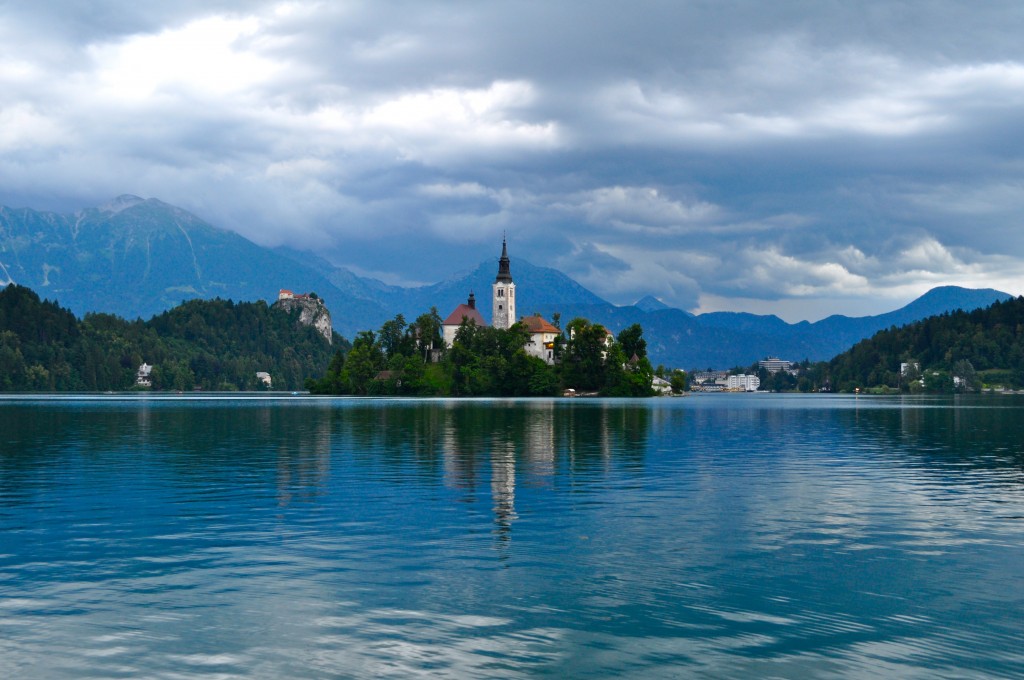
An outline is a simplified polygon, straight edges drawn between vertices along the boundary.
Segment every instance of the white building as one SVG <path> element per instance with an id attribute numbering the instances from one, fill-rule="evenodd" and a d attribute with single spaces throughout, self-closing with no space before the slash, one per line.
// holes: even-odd
<path id="1" fill-rule="evenodd" d="M 780 371 L 790 371 L 792 367 L 792 362 L 787 360 L 782 360 L 777 357 L 767 357 L 767 358 L 759 361 L 758 363 L 759 369 L 764 369 L 770 373 L 774 374 Z"/>
<path id="2" fill-rule="evenodd" d="M 136 385 L 144 387 L 152 387 L 152 380 L 151 373 L 153 367 L 144 362 L 138 367 L 136 378 Z"/>
<path id="3" fill-rule="evenodd" d="M 499 262 L 499 268 L 495 281 L 492 285 L 492 327 L 499 329 L 508 329 L 516 322 L 515 284 L 512 279 L 510 271 L 510 263 L 505 239 L 503 239 L 502 252 Z"/>
<path id="4" fill-rule="evenodd" d="M 757 376 L 744 374 L 742 375 L 731 375 L 727 377 L 726 389 L 733 390 L 740 390 L 750 392 L 756 391 L 760 385 L 760 381 Z"/>
<path id="5" fill-rule="evenodd" d="M 555 340 L 560 334 L 560 330 L 538 315 L 534 315 L 521 320 L 530 334 L 530 338 L 524 348 L 527 354 L 540 358 L 550 365 L 554 363 L 553 353 Z"/>

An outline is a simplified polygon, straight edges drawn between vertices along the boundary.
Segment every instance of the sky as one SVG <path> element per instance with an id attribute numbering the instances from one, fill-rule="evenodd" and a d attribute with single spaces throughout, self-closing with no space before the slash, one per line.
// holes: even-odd
<path id="1" fill-rule="evenodd" d="M 687 311 L 751 311 L 795 321 L 840 313 L 856 316 L 893 310 L 939 284 L 994 288 L 1024 294 L 1024 3 L 931 1 L 577 1 L 401 2 L 180 0 L 171 4 L 118 0 L 0 1 L 0 205 L 66 212 L 100 205 L 123 193 L 159 198 L 263 245 L 307 249 L 359 274 L 406 286 L 437 282 L 497 256 L 507 235 L 510 257 L 557 268 L 615 304 L 629 304 L 648 294 Z"/>

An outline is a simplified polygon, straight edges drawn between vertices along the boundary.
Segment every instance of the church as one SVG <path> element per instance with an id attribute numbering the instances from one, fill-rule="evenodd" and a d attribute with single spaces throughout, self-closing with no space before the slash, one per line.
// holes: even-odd
<path id="1" fill-rule="evenodd" d="M 491 314 L 492 326 L 497 329 L 509 329 L 516 321 L 516 285 L 512 277 L 506 239 L 503 240 L 497 275 L 492 285 Z M 524 348 L 528 354 L 538 357 L 550 364 L 554 363 L 553 349 L 555 337 L 561 333 L 558 329 L 539 315 L 519 319 L 526 327 L 530 338 Z M 447 316 L 442 325 L 442 332 L 445 345 L 450 348 L 454 341 L 456 332 L 464 319 L 482 327 L 486 323 L 477 307 L 474 293 L 470 292 L 467 302 L 459 305 Z"/>

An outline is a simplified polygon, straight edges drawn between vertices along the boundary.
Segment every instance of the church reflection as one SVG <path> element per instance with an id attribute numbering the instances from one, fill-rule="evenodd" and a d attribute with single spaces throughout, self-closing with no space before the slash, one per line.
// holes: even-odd
<path id="1" fill-rule="evenodd" d="M 470 501 L 488 474 L 494 526 L 499 549 L 505 553 L 510 546 L 513 526 L 519 515 L 516 507 L 518 486 L 537 488 L 550 487 L 558 474 L 572 475 L 576 472 L 609 471 L 617 465 L 642 460 L 647 441 L 651 415 L 647 407 L 612 405 L 606 403 L 568 404 L 552 401 L 510 402 L 508 409 L 489 404 L 448 403 L 444 409 L 440 436 L 445 486 L 465 490 Z"/>
<path id="2" fill-rule="evenodd" d="M 530 400 L 502 402 L 436 401 L 389 403 L 360 402 L 310 409 L 257 408 L 241 416 L 245 422 L 238 424 L 261 449 L 273 452 L 277 504 L 281 507 L 314 499 L 325 490 L 333 465 L 352 465 L 394 484 L 437 484 L 456 492 L 458 501 L 473 504 L 488 498 L 497 545 L 506 555 L 511 545 L 513 527 L 521 515 L 522 489 L 551 489 L 562 476 L 571 484 L 578 474 L 589 479 L 642 465 L 653 417 L 648 405 L 591 401 Z"/>

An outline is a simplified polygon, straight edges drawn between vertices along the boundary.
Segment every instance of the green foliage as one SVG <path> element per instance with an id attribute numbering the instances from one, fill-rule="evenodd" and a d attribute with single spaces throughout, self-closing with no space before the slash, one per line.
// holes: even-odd
<path id="1" fill-rule="evenodd" d="M 1015 387 L 1024 386 L 1024 296 L 996 303 L 987 308 L 967 312 L 959 311 L 931 317 L 899 328 L 893 327 L 857 344 L 824 366 L 838 389 L 848 391 L 856 387 L 886 386 L 907 391 L 921 390 L 920 379 L 924 381 L 923 390 L 933 392 L 976 391 L 986 382 Z M 922 371 L 912 369 L 906 376 L 900 373 L 900 363 L 917 363 Z M 987 377 L 999 376 L 994 382 Z"/>
<path id="2" fill-rule="evenodd" d="M 177 390 L 249 390 L 261 387 L 255 372 L 264 370 L 272 376 L 275 389 L 300 389 L 306 378 L 322 374 L 331 360 L 332 348 L 315 329 L 297 324 L 297 317 L 262 303 L 235 303 L 229 300 L 191 300 L 146 322 L 139 320 L 130 322 L 110 314 L 87 314 L 81 321 L 55 303 L 43 301 L 31 289 L 12 285 L 0 291 L 0 391 L 74 390 L 105 391 L 134 388 L 137 368 L 144 362 L 153 366 L 151 377 L 154 389 Z M 345 340 L 335 334 L 335 348 L 346 346 Z"/>
<path id="3" fill-rule="evenodd" d="M 605 369 L 605 359 L 610 348 L 607 341 L 608 331 L 599 324 L 591 324 L 587 319 L 575 318 L 568 323 L 569 338 L 562 353 L 562 378 L 565 385 L 579 391 L 599 391 L 609 382 Z M 616 358 L 625 362 L 620 353 Z"/>
<path id="4" fill-rule="evenodd" d="M 628 360 L 635 356 L 641 359 L 647 357 L 647 345 L 645 340 L 642 335 L 643 331 L 640 324 L 634 324 L 618 333 L 617 340 L 622 347 L 623 354 Z"/>
<path id="5" fill-rule="evenodd" d="M 345 380 L 349 387 L 349 393 L 356 394 L 368 394 L 370 389 L 370 383 L 380 371 L 384 369 L 385 361 L 384 354 L 377 342 L 374 333 L 369 331 L 363 331 L 358 334 L 348 355 L 343 373 Z"/>
<path id="6" fill-rule="evenodd" d="M 644 353 L 635 361 L 627 361 L 621 343 L 607 343 L 608 333 L 602 326 L 578 318 L 569 325 L 570 338 L 555 339 L 562 361 L 552 366 L 523 349 L 531 336 L 525 326 L 517 323 L 507 330 L 478 325 L 466 319 L 458 329 L 451 348 L 444 348 L 441 336 L 441 321 L 435 308 L 407 327 L 401 315 L 384 323 L 379 332 L 362 332 L 357 336 L 347 357 L 335 357 L 322 378 L 306 382 L 312 392 L 322 394 L 457 396 L 556 396 L 566 387 L 616 396 L 650 396 L 653 373 L 639 325 L 626 329 L 624 337 L 635 354 Z"/>

